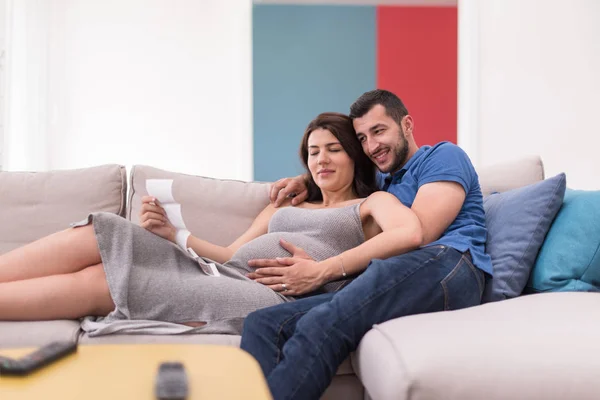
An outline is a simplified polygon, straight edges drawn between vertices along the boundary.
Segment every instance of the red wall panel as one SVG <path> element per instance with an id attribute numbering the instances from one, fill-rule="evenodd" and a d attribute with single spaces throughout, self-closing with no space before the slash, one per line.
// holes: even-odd
<path id="1" fill-rule="evenodd" d="M 456 143 L 457 131 L 457 7 L 414 7 L 380 6 L 377 10 L 377 86 L 395 93 L 402 99 L 415 121 L 415 138 L 418 145 L 434 144 L 444 139 Z"/>

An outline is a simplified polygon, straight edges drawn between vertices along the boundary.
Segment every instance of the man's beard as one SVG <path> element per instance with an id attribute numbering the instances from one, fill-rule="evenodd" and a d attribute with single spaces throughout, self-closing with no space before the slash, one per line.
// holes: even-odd
<path id="1" fill-rule="evenodd" d="M 401 167 L 405 165 L 407 158 L 409 150 L 408 142 L 403 132 L 400 139 L 399 144 L 396 148 L 395 155 L 395 161 L 393 165 L 386 171 L 381 171 L 384 172 L 394 173 L 401 169 Z"/>

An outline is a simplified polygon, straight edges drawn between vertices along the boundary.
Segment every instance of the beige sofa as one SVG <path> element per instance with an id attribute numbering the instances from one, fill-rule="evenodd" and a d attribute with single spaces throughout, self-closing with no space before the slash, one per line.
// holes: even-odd
<path id="1" fill-rule="evenodd" d="M 374 327 L 363 339 L 358 350 L 342 365 L 324 399 L 529 399 L 600 398 L 600 380 L 594 377 L 600 369 L 600 296 L 587 293 L 553 293 L 527 296 L 457 311 L 427 314 L 396 319 Z M 110 211 L 137 223 L 141 196 L 145 194 L 145 180 L 149 178 L 174 178 L 174 196 L 182 205 L 182 212 L 187 225 L 194 234 L 219 244 L 228 244 L 249 226 L 253 219 L 268 202 L 268 183 L 231 181 L 179 174 L 144 166 L 134 166 L 128 180 L 124 166 L 106 165 L 87 169 L 41 173 L 0 172 L 0 254 L 66 227 L 92 211 Z M 125 343 L 185 343 L 239 345 L 239 336 L 217 335 L 186 335 L 170 336 L 118 335 L 90 338 L 80 330 L 78 321 L 0 322 L 0 349 L 21 346 L 39 346 L 54 340 L 78 340 L 80 344 Z M 543 166 L 538 156 L 510 163 L 481 169 L 479 173 L 484 194 L 523 186 L 544 179 Z"/>

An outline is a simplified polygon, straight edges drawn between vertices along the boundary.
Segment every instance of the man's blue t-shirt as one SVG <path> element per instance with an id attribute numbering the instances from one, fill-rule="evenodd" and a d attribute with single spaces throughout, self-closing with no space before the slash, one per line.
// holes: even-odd
<path id="1" fill-rule="evenodd" d="M 423 185 L 438 181 L 449 181 L 461 184 L 467 196 L 457 217 L 442 235 L 440 239 L 425 246 L 444 245 L 451 247 L 461 252 L 470 251 L 474 265 L 492 276 L 492 267 L 491 258 L 485 252 L 485 245 L 487 234 L 482 194 L 477 175 L 473 166 L 465 152 L 459 147 L 449 142 L 441 142 L 434 146 L 423 146 L 411 157 L 401 170 L 393 174 L 385 174 L 378 172 L 377 177 L 379 187 L 394 195 L 407 207 L 411 207 L 419 188 Z"/>

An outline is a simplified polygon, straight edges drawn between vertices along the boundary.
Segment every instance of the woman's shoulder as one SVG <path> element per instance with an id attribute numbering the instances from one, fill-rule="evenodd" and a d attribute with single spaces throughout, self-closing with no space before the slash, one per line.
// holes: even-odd
<path id="1" fill-rule="evenodd" d="M 276 207 L 272 204 L 274 203 L 269 202 L 259 215 L 269 219 L 278 211 L 285 208 L 289 207 L 293 207 L 291 203 L 291 199 L 286 199 L 280 206 Z"/>

